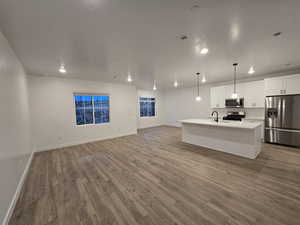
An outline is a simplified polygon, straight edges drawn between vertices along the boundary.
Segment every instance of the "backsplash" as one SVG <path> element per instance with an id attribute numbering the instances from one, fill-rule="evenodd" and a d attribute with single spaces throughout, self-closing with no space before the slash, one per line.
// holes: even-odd
<path id="1" fill-rule="evenodd" d="M 246 118 L 264 118 L 264 108 L 232 108 L 224 108 L 220 109 L 215 109 L 215 111 L 218 111 L 219 115 L 220 119 L 221 118 L 226 115 L 227 112 L 230 111 L 242 111 L 246 112 Z"/>

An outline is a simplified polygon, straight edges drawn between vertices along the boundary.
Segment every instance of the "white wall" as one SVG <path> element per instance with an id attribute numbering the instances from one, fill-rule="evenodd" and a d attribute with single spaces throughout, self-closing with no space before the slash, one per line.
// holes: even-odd
<path id="1" fill-rule="evenodd" d="M 195 101 L 196 91 L 196 87 L 190 88 L 182 88 L 170 90 L 165 91 L 164 96 L 164 101 L 165 123 L 166 125 L 177 126 L 181 126 L 181 124 L 177 122 L 179 120 L 193 118 L 198 118 L 205 119 L 210 117 L 212 111 L 215 111 L 210 108 L 210 91 L 211 85 L 201 85 L 200 88 L 200 94 L 203 100 L 199 102 Z M 257 109 L 253 109 L 247 108 L 249 109 L 243 109 L 246 113 L 246 117 L 251 118 L 264 118 L 264 108 Z M 233 111 L 233 109 L 217 109 L 220 117 L 223 117 L 227 111 Z"/>
<path id="2" fill-rule="evenodd" d="M 180 126 L 180 123 L 176 122 L 179 120 L 193 118 L 209 118 L 211 110 L 210 107 L 210 86 L 206 85 L 200 87 L 200 96 L 202 97 L 202 101 L 198 102 L 194 100 L 197 94 L 196 88 L 181 88 L 177 89 L 169 90 L 165 92 L 164 98 L 165 124 L 175 126 Z"/>
<path id="3" fill-rule="evenodd" d="M 0 31 L 0 100 L 1 104 L 0 109 L 0 144 L 1 142 L 0 154 L 0 225 L 4 219 L 17 188 L 19 182 L 26 166 L 31 152 L 32 152 L 30 136 L 30 128 L 28 103 L 27 80 L 22 66 L 11 49 L 7 41 Z"/>
<path id="4" fill-rule="evenodd" d="M 74 145 L 93 141 L 131 134 L 135 134 L 137 130 L 136 121 L 136 89 L 134 86 L 118 84 L 71 79 L 29 76 L 30 100 L 33 139 L 35 146 L 38 151 L 51 149 L 70 145 Z M 73 97 L 73 92 L 86 93 L 102 93 L 110 95 L 110 123 L 105 124 L 87 125 L 76 125 L 75 107 Z"/>
<path id="5" fill-rule="evenodd" d="M 137 127 L 140 129 L 150 127 L 159 126 L 164 124 L 164 110 L 163 106 L 164 102 L 163 93 L 159 91 L 138 90 L 137 93 L 137 101 L 136 99 L 137 105 Z M 156 99 L 155 108 L 155 117 L 140 117 L 140 110 L 139 97 L 145 97 L 154 98 Z"/>

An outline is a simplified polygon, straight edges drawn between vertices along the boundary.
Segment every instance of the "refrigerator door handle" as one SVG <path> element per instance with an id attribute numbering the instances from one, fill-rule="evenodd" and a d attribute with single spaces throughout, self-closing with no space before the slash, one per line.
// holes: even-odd
<path id="1" fill-rule="evenodd" d="M 300 130 L 287 129 L 275 128 L 271 128 L 265 127 L 266 130 L 273 130 L 282 131 L 289 132 L 300 133 Z"/>

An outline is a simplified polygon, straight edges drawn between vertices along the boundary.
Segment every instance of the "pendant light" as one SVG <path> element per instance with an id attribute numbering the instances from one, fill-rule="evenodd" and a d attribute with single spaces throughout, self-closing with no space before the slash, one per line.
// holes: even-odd
<path id="1" fill-rule="evenodd" d="M 255 67 L 251 66 L 248 72 L 248 74 L 254 74 L 255 72 L 254 68 Z"/>
<path id="2" fill-rule="evenodd" d="M 155 79 L 154 82 L 153 89 L 154 91 L 157 90 L 156 83 Z"/>
<path id="3" fill-rule="evenodd" d="M 178 83 L 176 79 L 174 82 L 174 86 L 175 88 L 178 87 Z"/>
<path id="4" fill-rule="evenodd" d="M 131 83 L 133 80 L 132 79 L 131 70 L 129 66 L 128 65 L 127 76 L 127 82 Z"/>
<path id="5" fill-rule="evenodd" d="M 234 92 L 233 92 L 231 97 L 234 99 L 238 99 L 238 95 L 236 89 L 236 76 L 238 63 L 235 63 L 233 64 L 234 68 Z"/>
<path id="6" fill-rule="evenodd" d="M 59 72 L 64 74 L 65 72 L 66 74 L 66 70 L 64 64 L 61 64 L 60 69 L 59 67 Z"/>
<path id="7" fill-rule="evenodd" d="M 131 73 L 128 73 L 127 81 L 130 83 L 131 81 L 132 83 L 132 78 Z"/>
<path id="8" fill-rule="evenodd" d="M 201 101 L 202 99 L 200 95 L 200 89 L 199 84 L 200 86 L 199 82 L 200 78 L 200 73 L 199 72 L 195 75 L 197 75 L 197 95 L 195 99 L 197 101 Z"/>
<path id="9" fill-rule="evenodd" d="M 174 73 L 174 84 L 173 84 L 176 89 L 178 87 L 177 74 L 178 73 Z"/>

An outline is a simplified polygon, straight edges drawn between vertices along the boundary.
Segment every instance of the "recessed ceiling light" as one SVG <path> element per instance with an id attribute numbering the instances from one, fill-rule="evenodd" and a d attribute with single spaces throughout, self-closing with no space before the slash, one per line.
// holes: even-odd
<path id="1" fill-rule="evenodd" d="M 63 64 L 62 64 L 59 69 L 59 72 L 62 73 L 66 73 L 66 70 Z"/>
<path id="2" fill-rule="evenodd" d="M 254 68 L 253 67 L 252 65 L 249 69 L 248 74 L 254 74 L 255 72 Z"/>
<path id="3" fill-rule="evenodd" d="M 272 35 L 276 37 L 281 35 L 283 33 L 281 32 L 277 32 Z"/>
<path id="4" fill-rule="evenodd" d="M 209 48 L 202 48 L 200 52 L 203 56 L 204 55 L 207 54 L 209 50 L 207 49 Z"/>

